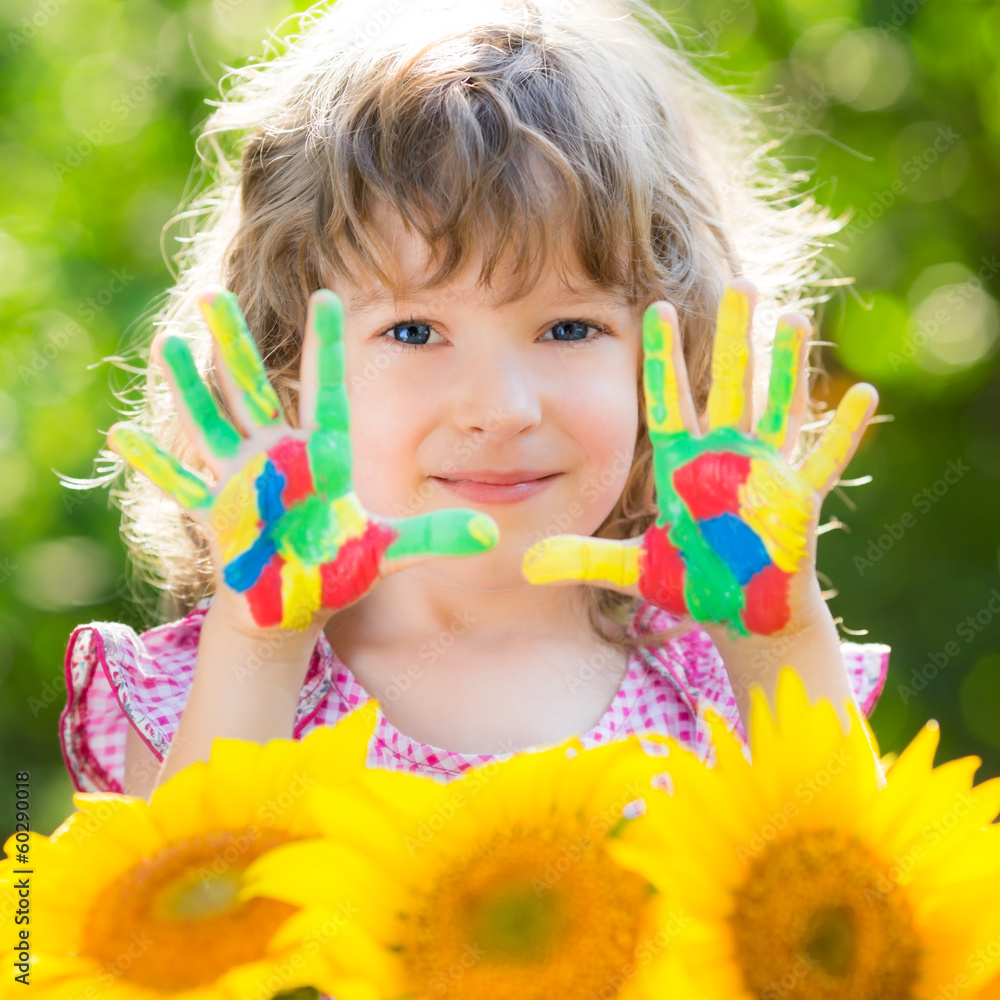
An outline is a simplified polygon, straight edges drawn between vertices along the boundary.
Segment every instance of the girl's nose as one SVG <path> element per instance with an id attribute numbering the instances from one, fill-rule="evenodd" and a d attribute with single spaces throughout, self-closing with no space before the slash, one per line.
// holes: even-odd
<path id="1" fill-rule="evenodd" d="M 536 375 L 530 371 L 524 359 L 514 350 L 493 350 L 470 363 L 460 372 L 456 372 L 454 385 L 444 387 L 444 394 L 451 397 L 453 420 L 463 433 L 485 433 L 498 440 L 509 438 L 539 425 L 541 419 L 542 405 Z"/>

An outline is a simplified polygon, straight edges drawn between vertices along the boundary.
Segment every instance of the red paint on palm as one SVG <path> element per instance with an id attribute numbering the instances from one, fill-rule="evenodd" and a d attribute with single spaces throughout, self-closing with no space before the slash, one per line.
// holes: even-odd
<path id="1" fill-rule="evenodd" d="M 337 609 L 351 604 L 365 594 L 378 576 L 378 569 L 383 552 L 399 536 L 395 530 L 385 525 L 369 520 L 363 534 L 344 543 L 333 561 L 320 566 L 323 607 Z"/>
<path id="2" fill-rule="evenodd" d="M 281 494 L 281 500 L 285 510 L 289 510 L 294 504 L 315 492 L 314 485 L 309 463 L 306 443 L 294 438 L 285 438 L 268 453 L 276 468 L 284 477 L 286 481 Z"/>
<path id="3" fill-rule="evenodd" d="M 673 545 L 668 536 L 670 524 L 659 527 L 654 525 L 646 531 L 639 559 L 639 573 L 638 588 L 643 597 L 654 604 L 677 615 L 687 615 L 688 611 L 684 597 L 685 579 L 685 565 L 680 551 Z"/>
<path id="4" fill-rule="evenodd" d="M 695 520 L 705 520 L 717 517 L 726 512 L 739 516 L 738 488 L 744 483 L 750 472 L 750 456 L 724 451 L 720 452 L 707 452 L 677 468 L 672 474 L 674 486 Z"/>
<path id="5" fill-rule="evenodd" d="M 256 581 L 244 594 L 247 601 L 254 621 L 261 627 L 276 627 L 281 624 L 283 616 L 281 569 L 285 559 L 275 553 L 267 563 Z"/>
<path id="6" fill-rule="evenodd" d="M 744 587 L 745 605 L 742 615 L 743 623 L 751 632 L 763 635 L 770 635 L 779 631 L 787 625 L 789 618 L 789 588 L 792 575 L 772 564 L 755 575 Z"/>

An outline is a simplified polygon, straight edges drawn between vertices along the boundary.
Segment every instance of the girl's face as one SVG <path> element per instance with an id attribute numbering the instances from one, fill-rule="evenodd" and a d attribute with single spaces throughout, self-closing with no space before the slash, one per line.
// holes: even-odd
<path id="1" fill-rule="evenodd" d="M 564 287 L 551 267 L 524 298 L 499 306 L 475 284 L 480 262 L 474 260 L 450 285 L 393 299 L 380 287 L 331 282 L 345 309 L 344 342 L 356 492 L 367 511 L 386 517 L 409 517 L 448 507 L 474 508 L 489 514 L 499 524 L 500 540 L 495 550 L 473 558 L 432 560 L 436 570 L 465 585 L 502 587 L 524 584 L 519 565 L 523 553 L 543 536 L 564 533 L 591 535 L 604 520 L 623 491 L 631 465 L 638 425 L 637 370 L 641 340 L 641 310 L 596 287 L 577 294 Z M 398 226 L 386 233 L 407 288 L 417 285 L 426 272 L 426 245 Z M 512 473 L 520 482 L 548 477 L 531 485 L 489 486 L 476 481 Z"/>

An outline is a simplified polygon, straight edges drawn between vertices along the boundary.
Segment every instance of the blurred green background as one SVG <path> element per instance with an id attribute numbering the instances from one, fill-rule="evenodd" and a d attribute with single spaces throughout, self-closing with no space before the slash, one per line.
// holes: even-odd
<path id="1" fill-rule="evenodd" d="M 723 55 L 703 61 L 705 70 L 742 92 L 775 96 L 783 108 L 768 117 L 793 167 L 813 170 L 816 196 L 838 213 L 852 206 L 855 215 L 829 256 L 838 272 L 857 277 L 853 288 L 838 290 L 824 309 L 822 336 L 839 347 L 824 350 L 822 391 L 835 400 L 851 380 L 871 379 L 882 393 L 881 412 L 895 417 L 870 432 L 848 475 L 874 481 L 830 496 L 824 512 L 848 525 L 820 538 L 819 568 L 839 592 L 831 606 L 844 625 L 893 646 L 890 676 L 872 721 L 883 750 L 900 750 L 929 716 L 942 722 L 941 760 L 972 753 L 984 758 L 979 779 L 1000 774 L 1000 360 L 997 350 L 1000 194 L 1000 7 L 984 2 L 813 0 L 696 2 L 662 7 L 692 50 Z M 153 623 L 130 592 L 116 513 L 101 490 L 73 494 L 60 486 L 54 472 L 85 477 L 114 415 L 112 390 L 125 376 L 101 358 L 124 351 L 142 331 L 137 321 L 172 282 L 161 251 L 161 233 L 192 177 L 193 139 L 224 69 L 259 54 L 268 32 L 304 4 L 258 0 L 5 0 L 0 11 L 0 712 L 0 833 L 11 831 L 14 772 L 31 770 L 33 828 L 48 833 L 72 810 L 71 787 L 57 744 L 57 718 L 65 703 L 62 661 L 69 632 L 83 620 L 118 620 L 142 629 Z M 164 238 L 168 255 L 176 252 L 175 229 Z"/>

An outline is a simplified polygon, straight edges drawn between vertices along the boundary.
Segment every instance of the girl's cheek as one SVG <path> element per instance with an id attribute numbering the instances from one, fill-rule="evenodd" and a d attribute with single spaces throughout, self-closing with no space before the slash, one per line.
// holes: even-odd
<path id="1" fill-rule="evenodd" d="M 413 412 L 407 420 L 407 408 L 394 405 L 398 400 L 379 401 L 373 385 L 357 393 L 356 401 L 351 401 L 351 440 L 353 456 L 355 491 L 365 508 L 382 516 L 409 517 L 427 510 L 428 495 L 423 495 L 414 486 L 421 470 L 417 458 L 420 441 L 419 422 Z M 423 494 L 429 494 L 430 484 L 424 483 Z"/>
<path id="2" fill-rule="evenodd" d="M 583 381 L 578 379 L 562 395 L 562 409 L 571 419 L 588 427 L 595 440 L 611 442 L 613 447 L 627 440 L 631 452 L 638 428 L 639 402 L 634 370 L 626 358 L 614 358 L 612 364 L 606 364 Z"/>
<path id="3" fill-rule="evenodd" d="M 578 391 L 566 397 L 562 404 L 565 430 L 572 436 L 582 460 L 580 476 L 575 483 L 569 513 L 578 523 L 567 531 L 591 533 L 604 521 L 622 494 L 631 470 L 639 424 L 638 399 L 635 373 L 627 358 L 616 358 L 603 371 L 577 383 Z"/>

